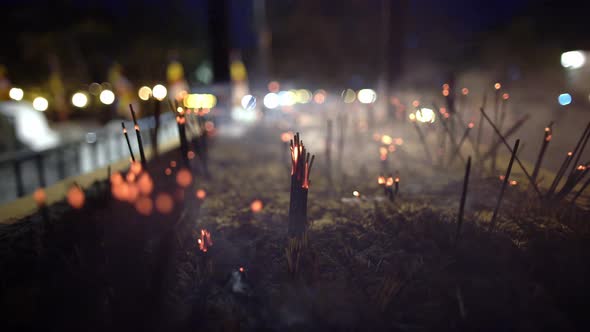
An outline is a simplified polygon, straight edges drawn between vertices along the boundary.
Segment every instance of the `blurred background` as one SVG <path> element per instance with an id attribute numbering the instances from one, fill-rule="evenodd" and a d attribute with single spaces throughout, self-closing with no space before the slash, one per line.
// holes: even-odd
<path id="1" fill-rule="evenodd" d="M 6 184 L 0 202 L 5 202 L 72 174 L 88 171 L 125 155 L 116 151 L 121 142 L 120 121 L 129 119 L 129 104 L 133 104 L 148 128 L 152 124 L 147 119 L 159 108 L 168 110 L 166 98 L 185 100 L 190 94 L 195 107 L 214 110 L 219 121 L 249 122 L 266 110 L 302 103 L 323 104 L 327 96 L 343 101 L 347 90 L 371 89 L 376 91 L 375 105 L 384 112 L 395 106 L 440 95 L 442 85 L 450 83 L 455 94 L 469 95 L 472 107 L 480 106 L 484 93 L 492 94 L 494 84 L 501 82 L 502 92 L 510 94 L 512 115 L 528 113 L 534 116 L 523 129 L 536 139 L 535 130 L 554 120 L 565 137 L 558 147 L 569 147 L 590 117 L 590 62 L 590 27 L 587 23 L 590 3 L 581 1 L 505 0 L 482 1 L 448 0 L 152 0 L 53 1 L 21 0 L 2 2 L 0 69 L 0 175 L 6 178 L 34 174 L 33 180 Z M 250 95 L 257 96 L 256 114 L 246 98 Z M 327 103 L 324 107 L 341 107 L 336 103 Z M 48 167 L 52 162 L 65 167 Z"/>

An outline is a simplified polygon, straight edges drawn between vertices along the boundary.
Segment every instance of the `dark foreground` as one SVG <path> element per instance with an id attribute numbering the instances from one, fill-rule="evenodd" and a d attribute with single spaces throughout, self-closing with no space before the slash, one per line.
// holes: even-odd
<path id="1" fill-rule="evenodd" d="M 155 207 L 149 216 L 140 215 L 131 204 L 110 198 L 108 182 L 98 183 L 87 192 L 85 208 L 73 211 L 64 203 L 50 207 L 50 223 L 43 224 L 41 213 L 0 229 L 0 312 L 1 330 L 86 331 L 124 330 L 139 331 L 251 331 L 274 330 L 311 331 L 340 330 L 440 331 L 463 330 L 493 331 L 586 330 L 590 324 L 586 309 L 590 293 L 587 281 L 590 277 L 590 213 L 568 207 L 540 204 L 522 188 L 510 188 L 505 199 L 496 233 L 487 230 L 499 185 L 498 180 L 473 177 L 460 241 L 455 247 L 456 213 L 462 184 L 460 179 L 441 186 L 421 186 L 419 192 L 409 193 L 403 187 L 431 182 L 415 170 L 403 175 L 401 195 L 390 203 L 378 188 L 371 168 L 365 173 L 349 170 L 348 176 L 336 177 L 330 187 L 321 159 L 312 177 L 309 201 L 310 228 L 305 241 L 289 242 L 286 235 L 289 198 L 289 169 L 281 162 L 280 147 L 276 141 L 277 133 L 258 131 L 245 140 L 219 140 L 211 153 L 211 179 L 197 175 L 189 187 L 181 190 L 174 179 L 180 164 L 177 150 L 148 165 L 156 186 L 150 197 L 166 191 L 174 198 L 174 209 L 168 213 L 159 213 Z M 211 232 L 213 245 L 204 253 L 198 245 L 202 228 Z M 177 160 L 179 165 L 169 177 L 163 173 L 171 160 Z M 251 210 L 251 202 L 261 199 L 264 209 L 256 213 Z M 197 188 L 207 191 L 204 199 L 195 198 Z M 351 190 L 360 190 L 362 198 L 353 198 Z"/>

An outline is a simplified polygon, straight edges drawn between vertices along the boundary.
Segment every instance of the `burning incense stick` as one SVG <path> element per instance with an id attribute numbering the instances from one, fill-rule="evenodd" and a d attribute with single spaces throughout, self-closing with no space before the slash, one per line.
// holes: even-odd
<path id="1" fill-rule="evenodd" d="M 582 187 L 576 194 L 572 199 L 571 203 L 572 205 L 576 203 L 575 202 L 579 197 L 585 190 L 590 184 L 590 178 L 586 180 L 586 181 Z"/>
<path id="2" fill-rule="evenodd" d="M 585 130 L 576 145 L 574 152 L 575 159 L 573 163 L 572 169 L 571 169 L 569 178 L 575 170 L 582 155 L 586 145 L 590 137 L 590 121 L 586 126 Z"/>
<path id="3" fill-rule="evenodd" d="M 387 178 L 385 184 L 385 188 L 386 194 L 391 202 L 393 202 L 394 198 L 394 194 L 393 190 L 394 180 L 392 176 L 391 176 Z"/>
<path id="4" fill-rule="evenodd" d="M 130 110 L 133 120 L 139 149 L 142 167 L 143 165 L 145 168 L 146 162 L 146 160 L 143 147 L 141 135 L 140 131 L 140 127 L 138 126 L 136 117 L 132 104 L 129 104 Z"/>
<path id="5" fill-rule="evenodd" d="M 400 181 L 399 172 L 396 172 L 396 175 L 394 180 L 395 186 L 395 195 L 398 195 L 399 191 L 399 185 Z"/>
<path id="6" fill-rule="evenodd" d="M 332 120 L 327 120 L 327 128 L 326 139 L 325 144 L 326 144 L 325 148 L 326 160 L 326 174 L 331 188 L 332 186 L 332 172 L 331 159 L 332 137 Z"/>
<path id="7" fill-rule="evenodd" d="M 550 122 L 548 126 L 545 128 L 544 132 L 544 136 L 542 144 L 537 160 L 536 160 L 533 172 L 532 178 L 535 183 L 538 176 L 543 159 L 547 148 L 552 138 L 552 128 L 553 122 Z"/>
<path id="8" fill-rule="evenodd" d="M 448 135 L 453 151 L 457 150 L 458 146 L 457 142 L 456 142 L 454 134 L 453 129 L 448 127 L 446 121 L 440 121 Z M 465 159 L 459 154 L 458 156 L 461 161 L 465 163 Z M 437 104 L 433 104 L 434 109 L 438 109 L 436 105 Z M 440 159 L 444 161 L 444 157 Z M 455 122 L 451 121 L 450 121 L 451 124 Z"/>
<path id="9" fill-rule="evenodd" d="M 471 156 L 469 156 L 467 161 L 464 178 L 462 194 L 459 208 L 456 233 L 455 238 L 455 247 L 458 243 L 463 220 L 465 203 L 467 194 L 471 165 Z"/>
<path id="10" fill-rule="evenodd" d="M 482 114 L 480 114 L 479 125 L 478 123 L 477 132 L 475 146 L 475 152 L 478 164 L 481 164 L 481 162 L 480 145 L 483 131 L 484 119 L 484 118 Z M 484 91 L 482 102 L 480 109 L 485 109 L 486 104 L 487 100 L 487 93 L 488 92 Z"/>
<path id="11" fill-rule="evenodd" d="M 414 117 L 410 117 L 410 119 L 414 126 L 418 134 L 420 140 L 424 148 L 425 153 L 429 162 L 432 164 L 433 162 L 431 154 L 429 149 L 424 135 L 418 124 L 417 124 L 415 116 Z"/>
<path id="12" fill-rule="evenodd" d="M 513 152 L 510 146 L 506 140 L 502 135 L 498 129 L 485 112 L 483 108 L 480 108 L 480 112 L 492 127 L 497 135 L 499 136 L 504 144 L 508 149 L 511 153 Z M 518 157 L 519 156 L 515 156 L 515 159 L 526 176 L 529 181 L 529 182 L 537 194 L 538 194 L 539 198 L 543 197 L 542 193 L 539 191 L 538 187 Z"/>
<path id="13" fill-rule="evenodd" d="M 508 184 L 513 164 L 517 154 L 520 141 L 521 140 L 517 139 L 514 146 L 512 150 L 512 154 L 506 171 L 502 185 L 494 211 L 492 217 L 490 224 L 490 231 L 493 231 L 495 224 L 496 217 L 497 217 L 502 200 L 507 184 Z"/>
<path id="14" fill-rule="evenodd" d="M 309 177 L 315 156 L 310 157 L 310 154 L 306 152 L 303 142 L 300 139 L 298 132 L 291 141 L 290 146 L 292 162 L 291 179 L 290 205 L 289 210 L 289 219 L 288 232 L 290 237 L 300 237 L 305 233 L 307 226 L 307 198 L 310 182 Z"/>
<path id="15" fill-rule="evenodd" d="M 566 169 L 568 168 L 573 156 L 573 154 L 570 150 L 567 154 L 556 175 L 546 195 L 548 198 L 552 196 L 558 185 Z"/>
<path id="16" fill-rule="evenodd" d="M 135 158 L 132 149 L 129 139 L 126 127 L 125 126 L 124 122 L 121 122 L 123 133 L 126 140 L 131 158 L 133 162 L 135 162 Z"/>
<path id="17" fill-rule="evenodd" d="M 520 129 L 521 126 L 528 120 L 530 116 L 527 114 L 520 119 L 510 128 L 506 132 L 503 136 L 505 140 L 506 140 Z M 497 155 L 497 151 L 503 142 L 499 139 L 497 139 L 492 147 L 486 153 L 481 159 L 482 161 L 486 161 L 489 157 L 493 158 Z"/>
<path id="18" fill-rule="evenodd" d="M 575 168 L 573 172 L 568 178 L 565 184 L 555 198 L 558 200 L 562 199 L 570 193 L 581 180 L 585 177 L 589 170 L 590 162 L 588 162 L 584 165 L 579 165 Z"/>
<path id="19" fill-rule="evenodd" d="M 450 166 L 452 165 L 457 156 L 460 156 L 460 151 L 462 146 L 466 140 L 469 135 L 470 131 L 473 127 L 473 123 L 469 123 L 468 127 L 466 128 L 464 133 L 455 150 L 451 155 L 448 164 Z"/>

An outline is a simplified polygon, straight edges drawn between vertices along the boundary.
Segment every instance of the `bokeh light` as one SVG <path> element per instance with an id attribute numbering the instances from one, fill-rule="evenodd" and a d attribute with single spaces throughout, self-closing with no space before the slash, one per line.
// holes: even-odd
<path id="1" fill-rule="evenodd" d="M 586 62 L 586 55 L 581 51 L 567 51 L 569 52 L 564 52 L 561 56 L 561 64 L 564 68 L 571 69 L 577 69 L 583 67 Z"/>
<path id="2" fill-rule="evenodd" d="M 162 100 L 167 96 L 167 88 L 160 84 L 158 84 L 154 86 L 152 90 L 152 94 L 154 97 L 155 98 L 161 101 Z"/>
<path id="3" fill-rule="evenodd" d="M 100 93 L 99 98 L 102 103 L 106 105 L 110 105 L 114 102 L 115 98 L 115 96 L 113 92 L 111 90 L 105 89 Z"/>
<path id="4" fill-rule="evenodd" d="M 359 101 L 360 102 L 364 104 L 368 104 L 372 103 L 376 101 L 377 95 L 375 91 L 371 89 L 362 89 L 358 92 L 357 97 Z"/>
<path id="5" fill-rule="evenodd" d="M 88 99 L 87 95 L 83 92 L 76 92 L 72 97 L 71 102 L 72 100 L 72 103 L 75 107 L 82 108 L 86 107 L 88 103 Z"/>
<path id="6" fill-rule="evenodd" d="M 138 91 L 138 95 L 141 100 L 147 101 L 150 97 L 152 93 L 152 89 L 150 87 L 146 86 L 142 86 Z"/>
<path id="7" fill-rule="evenodd" d="M 273 92 L 266 94 L 263 101 L 265 107 L 269 109 L 274 109 L 278 107 L 279 105 L 279 96 L 275 93 L 271 93 Z"/>
<path id="8" fill-rule="evenodd" d="M 49 104 L 47 100 L 43 97 L 36 97 L 33 101 L 33 108 L 38 111 L 46 111 L 48 108 Z"/>
<path id="9" fill-rule="evenodd" d="M 565 106 L 571 104 L 572 100 L 572 98 L 570 94 L 568 93 L 563 93 L 558 96 L 558 103 L 563 106 Z"/>
<path id="10" fill-rule="evenodd" d="M 18 88 L 11 88 L 9 91 L 9 97 L 14 100 L 17 101 L 21 101 L 24 96 L 24 92 L 22 89 Z"/>

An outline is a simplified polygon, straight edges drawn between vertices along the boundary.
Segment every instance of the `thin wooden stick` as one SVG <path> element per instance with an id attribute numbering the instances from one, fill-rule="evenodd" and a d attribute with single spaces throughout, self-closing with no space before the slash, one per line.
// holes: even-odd
<path id="1" fill-rule="evenodd" d="M 495 206 L 490 224 L 490 231 L 493 231 L 495 223 L 499 210 L 505 190 L 509 181 L 510 176 L 514 161 L 516 157 L 520 141 L 521 140 L 517 139 L 513 148 L 511 158 L 508 165 L 499 195 Z"/>
<path id="2" fill-rule="evenodd" d="M 491 120 L 485 112 L 483 108 L 480 108 L 480 112 L 492 127 L 497 135 L 500 136 L 501 140 L 511 153 L 513 152 L 510 146 L 506 140 L 499 131 L 498 129 Z M 520 160 L 516 155 L 515 159 L 526 176 L 535 191 L 538 195 L 541 200 L 543 197 L 542 193 L 539 191 L 538 186 L 533 182 L 532 178 Z"/>
<path id="3" fill-rule="evenodd" d="M 572 199 L 571 203 L 572 205 L 576 203 L 575 202 L 579 197 L 585 190 L 590 184 L 590 178 L 586 180 L 586 181 L 582 187 L 576 194 Z"/>
<path id="4" fill-rule="evenodd" d="M 124 122 L 121 122 L 123 133 L 127 143 L 131 158 L 133 162 L 135 162 L 135 158 L 134 155 L 129 139 L 126 127 L 125 126 Z"/>
<path id="5" fill-rule="evenodd" d="M 558 185 L 566 169 L 568 168 L 573 156 L 573 154 L 570 150 L 567 154 L 556 175 L 546 195 L 548 198 L 552 196 Z"/>
<path id="6" fill-rule="evenodd" d="M 482 114 L 480 114 L 480 118 L 478 127 L 478 131 L 476 137 L 475 150 L 476 156 L 478 163 L 481 163 L 481 159 L 480 146 L 483 130 L 484 120 L 484 118 Z M 481 109 L 485 109 L 485 107 L 487 99 L 487 94 L 485 91 L 484 94 L 482 102 Z"/>
<path id="7" fill-rule="evenodd" d="M 470 127 L 468 126 L 465 130 L 465 131 L 461 139 L 458 144 L 457 148 L 455 150 L 451 155 L 449 160 L 448 165 L 451 166 L 458 155 L 460 156 L 460 150 L 462 146 L 466 140 L 469 135 L 470 131 L 472 127 Z"/>
<path id="8" fill-rule="evenodd" d="M 417 125 L 417 121 L 415 119 L 411 121 L 413 123 L 416 130 L 418 134 L 420 140 L 424 148 L 428 161 L 432 164 L 433 162 L 431 154 L 427 144 L 426 141 L 425 137 L 418 124 Z"/>
<path id="9" fill-rule="evenodd" d="M 543 141 L 537 160 L 536 160 L 533 172 L 532 179 L 536 182 L 545 153 L 548 146 L 551 140 L 552 136 L 552 128 L 553 122 L 550 122 L 548 126 L 545 128 Z"/>
<path id="10" fill-rule="evenodd" d="M 506 132 L 503 136 L 505 138 L 503 139 L 507 139 L 518 131 L 523 124 L 528 120 L 530 116 L 527 113 L 510 128 Z M 502 143 L 501 139 L 497 139 L 492 147 L 483 155 L 482 160 L 483 161 L 485 162 L 488 158 L 493 157 L 497 154 L 497 151 Z"/>
<path id="11" fill-rule="evenodd" d="M 134 122 L 134 126 L 138 143 L 140 155 L 142 166 L 146 166 L 146 160 L 143 147 L 140 131 L 132 104 L 129 104 L 131 114 Z"/>
<path id="12" fill-rule="evenodd" d="M 471 156 L 469 156 L 467 161 L 464 178 L 462 195 L 461 197 L 458 215 L 457 226 L 455 238 L 455 247 L 458 243 L 459 239 L 464 216 L 464 210 L 466 198 L 467 196 L 469 179 L 471 166 Z"/>
<path id="13" fill-rule="evenodd" d="M 572 168 L 570 172 L 570 177 L 578 165 L 579 160 L 582 155 L 586 145 L 590 137 L 590 122 L 589 122 L 586 127 L 584 132 L 582 136 L 577 143 L 573 153 L 574 153 L 575 159 Z"/>

